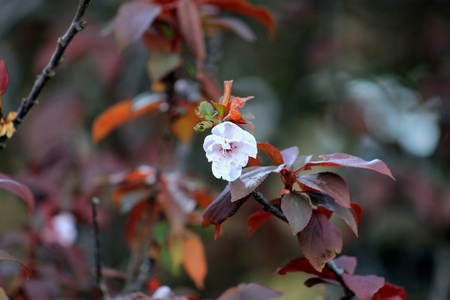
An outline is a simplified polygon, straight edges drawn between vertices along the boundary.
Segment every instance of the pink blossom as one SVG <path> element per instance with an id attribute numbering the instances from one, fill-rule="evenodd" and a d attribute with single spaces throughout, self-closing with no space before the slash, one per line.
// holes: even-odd
<path id="1" fill-rule="evenodd" d="M 212 169 L 213 175 L 217 178 L 222 178 L 228 181 L 234 181 L 241 175 L 242 169 L 248 162 L 248 158 L 251 157 L 256 158 L 257 152 L 257 146 L 255 137 L 235 124 L 230 122 L 223 122 L 216 126 L 212 130 L 212 134 L 206 137 L 203 145 L 208 161 L 212 162 Z"/>

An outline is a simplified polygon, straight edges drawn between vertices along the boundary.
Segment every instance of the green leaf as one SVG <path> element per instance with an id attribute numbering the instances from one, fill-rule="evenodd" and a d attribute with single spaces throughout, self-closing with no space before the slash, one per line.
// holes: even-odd
<path id="1" fill-rule="evenodd" d="M 207 129 L 212 127 L 213 126 L 213 122 L 209 121 L 204 121 L 197 123 L 194 127 L 194 129 L 197 133 L 205 131 Z"/>
<path id="2" fill-rule="evenodd" d="M 309 221 L 311 217 L 312 213 L 312 207 L 310 203 L 309 204 L 309 199 L 300 194 L 290 193 L 284 196 L 281 201 L 281 209 L 285 215 L 289 223 L 293 235 L 295 235 L 305 228 Z"/>
<path id="3" fill-rule="evenodd" d="M 213 102 L 213 104 L 217 111 L 220 117 L 224 117 L 224 116 L 226 112 L 226 106 L 222 104 Z"/>
<path id="4" fill-rule="evenodd" d="M 212 104 L 207 101 L 202 101 L 198 107 L 198 109 L 205 117 L 208 116 L 213 116 L 215 113 L 216 112 Z"/>

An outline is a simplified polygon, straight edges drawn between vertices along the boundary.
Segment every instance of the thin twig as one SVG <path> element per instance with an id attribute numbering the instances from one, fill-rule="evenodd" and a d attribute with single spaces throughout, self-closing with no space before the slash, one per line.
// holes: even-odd
<path id="1" fill-rule="evenodd" d="M 94 256 L 95 262 L 95 266 L 96 282 L 100 292 L 103 299 L 109 299 L 109 294 L 106 286 L 103 280 L 102 273 L 102 263 L 100 251 L 100 238 L 98 221 L 97 212 L 97 207 L 99 204 L 99 199 L 95 197 L 91 201 L 92 209 L 93 229 L 94 233 L 95 245 L 95 252 Z"/>
<path id="2" fill-rule="evenodd" d="M 86 23 L 83 18 L 86 11 L 91 1 L 92 0 L 80 0 L 79 5 L 72 22 L 70 26 L 64 35 L 58 39 L 56 48 L 50 60 L 36 80 L 28 96 L 22 101 L 21 105 L 17 111 L 17 115 L 13 122 L 16 128 L 22 123 L 24 118 L 32 107 L 37 103 L 37 99 L 40 93 L 47 82 L 51 78 L 55 75 L 55 69 L 60 63 L 67 47 L 77 33 L 83 30 L 86 25 Z"/>
<path id="3" fill-rule="evenodd" d="M 342 275 L 344 271 L 338 266 L 336 264 L 333 260 L 328 261 L 325 266 L 334 274 L 342 286 L 344 290 L 344 294 L 341 300 L 349 300 L 354 299 L 354 294 L 347 286 L 343 280 Z M 288 222 L 286 217 L 282 211 L 271 203 L 258 191 L 252 191 L 252 195 L 256 201 L 263 205 L 265 211 L 272 213 L 273 215 L 286 222 Z"/>

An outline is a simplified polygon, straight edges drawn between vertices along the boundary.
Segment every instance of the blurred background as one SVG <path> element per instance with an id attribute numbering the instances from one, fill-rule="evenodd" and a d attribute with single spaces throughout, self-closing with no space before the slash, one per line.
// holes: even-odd
<path id="1" fill-rule="evenodd" d="M 256 40 L 250 43 L 231 33 L 223 32 L 220 37 L 214 75 L 217 82 L 234 79 L 233 94 L 240 97 L 255 96 L 245 107 L 255 114 L 256 140 L 271 143 L 281 149 L 297 144 L 301 154 L 322 154 L 343 152 L 370 160 L 379 157 L 389 166 L 396 181 L 369 171 L 333 169 L 347 180 L 352 201 L 361 204 L 363 215 L 358 239 L 341 223 L 344 240 L 343 254 L 356 256 L 358 260 L 357 275 L 374 274 L 405 288 L 410 299 L 450 299 L 450 95 L 450 2 L 442 0 L 392 0 L 342 1 L 319 0 L 249 1 L 267 7 L 278 22 L 276 35 L 272 40 L 259 23 L 243 17 L 255 34 Z M 92 143 L 90 129 L 96 116 L 113 104 L 149 90 L 152 86 L 146 70 L 147 50 L 139 41 L 120 53 L 111 34 L 111 21 L 122 1 L 95 0 L 87 12 L 88 27 L 75 38 L 55 76 L 41 92 L 39 105 L 32 110 L 6 148 L 0 154 L 0 171 L 30 184 L 37 196 L 37 207 L 32 216 L 27 216 L 21 203 L 8 193 L 1 191 L 0 230 L 0 247 L 21 258 L 24 224 L 45 230 L 46 202 L 58 203 L 59 211 L 71 211 L 77 224 L 76 249 L 64 254 L 74 260 L 93 261 L 89 201 L 99 177 L 156 161 L 155 135 L 160 134 L 159 117 L 141 117 L 126 124 L 98 144 Z M 302 284 L 309 276 L 303 274 L 273 275 L 276 268 L 299 256 L 301 251 L 287 227 L 272 219 L 249 239 L 245 220 L 259 205 L 247 202 L 236 216 L 225 222 L 219 238 L 214 242 L 212 229 L 199 230 L 205 243 L 210 272 L 200 297 L 214 298 L 227 288 L 242 282 L 258 282 L 286 293 L 282 299 L 335 299 L 340 291 L 317 286 L 309 290 Z M 4 112 L 16 110 L 53 52 L 57 38 L 63 34 L 72 19 L 78 1 L 60 0 L 0 0 L 0 57 L 5 59 L 10 75 L 8 90 L 2 97 Z M 126 216 L 113 208 L 105 195 L 101 217 L 104 265 L 123 270 L 126 266 L 128 251 L 123 240 L 123 224 Z M 186 168 L 203 179 L 211 181 L 210 167 L 201 148 L 203 136 L 197 135 Z M 194 288 L 183 272 L 174 277 L 168 268 L 160 267 L 157 275 L 165 285 Z M 41 252 L 43 261 L 56 255 L 54 248 Z M 215 195 L 224 187 L 224 181 L 213 180 Z M 0 272 L 5 276 L 14 272 L 2 262 Z M 266 192 L 268 198 L 277 196 L 277 190 L 268 188 Z M 51 278 L 52 270 L 43 269 L 41 278 Z M 92 263 L 87 269 L 79 268 L 77 275 L 89 274 Z"/>

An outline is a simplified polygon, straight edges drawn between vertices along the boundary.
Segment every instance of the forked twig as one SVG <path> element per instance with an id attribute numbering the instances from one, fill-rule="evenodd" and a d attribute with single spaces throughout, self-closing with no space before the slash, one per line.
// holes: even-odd
<path id="1" fill-rule="evenodd" d="M 14 125 L 16 128 L 22 123 L 24 118 L 32 107 L 37 103 L 37 99 L 40 93 L 47 82 L 51 78 L 55 75 L 55 69 L 60 63 L 67 47 L 77 33 L 83 30 L 86 25 L 86 23 L 83 18 L 91 0 L 80 0 L 77 11 L 76 12 L 73 21 L 64 35 L 58 39 L 56 48 L 50 60 L 39 76 L 37 78 L 27 98 L 24 98 L 21 105 L 17 111 L 17 115 L 13 121 Z"/>

